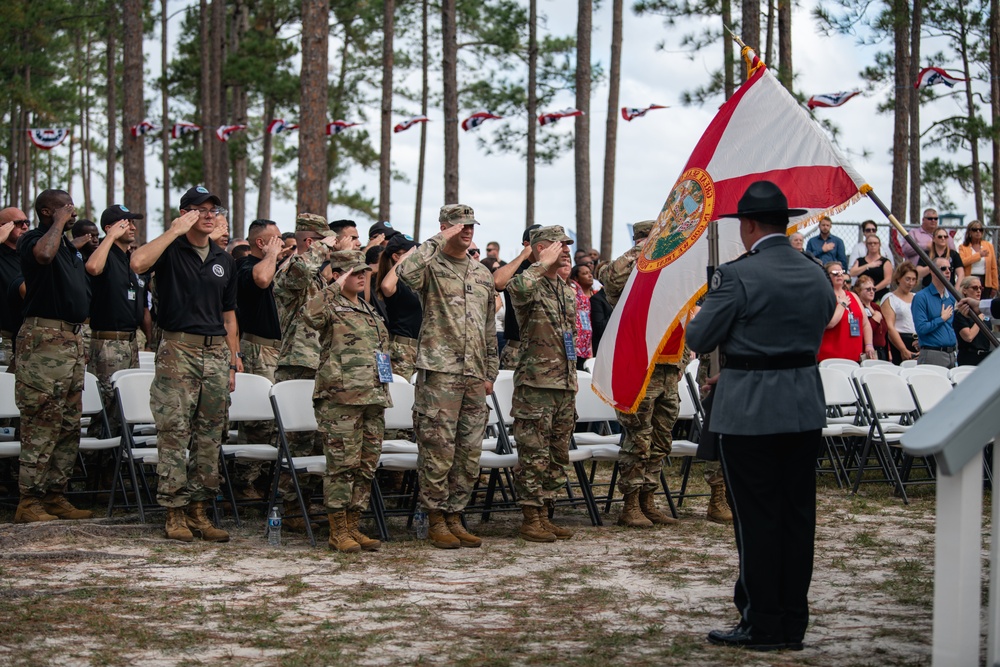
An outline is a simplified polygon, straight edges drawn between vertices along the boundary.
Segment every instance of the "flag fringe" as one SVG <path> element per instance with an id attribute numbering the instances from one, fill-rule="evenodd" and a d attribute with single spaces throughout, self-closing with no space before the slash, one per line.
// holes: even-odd
<path id="1" fill-rule="evenodd" d="M 825 217 L 833 216 L 845 210 L 860 200 L 866 193 L 865 187 L 870 191 L 870 186 L 864 185 L 851 198 L 840 204 L 815 213 L 791 227 L 786 231 L 786 236 L 807 228 L 817 223 Z"/>

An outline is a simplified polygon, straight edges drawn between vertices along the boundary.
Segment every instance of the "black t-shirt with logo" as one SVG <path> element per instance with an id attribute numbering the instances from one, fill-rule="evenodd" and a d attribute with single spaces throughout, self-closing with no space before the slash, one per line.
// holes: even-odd
<path id="1" fill-rule="evenodd" d="M 38 317 L 59 320 L 74 324 L 82 324 L 89 315 L 91 291 L 82 254 L 70 244 L 65 235 L 61 236 L 59 249 L 50 264 L 40 264 L 34 256 L 33 249 L 50 227 L 40 226 L 22 234 L 18 241 L 17 250 L 20 256 L 22 273 L 26 286 L 23 314 L 25 318 Z"/>
<path id="2" fill-rule="evenodd" d="M 20 258 L 16 250 L 5 244 L 0 244 L 0 329 L 14 333 L 18 330 L 23 320 L 20 304 L 16 309 L 6 296 L 8 287 L 16 281 L 19 287 L 22 282 Z M 20 302 L 20 294 L 17 298 Z"/>
<path id="3" fill-rule="evenodd" d="M 231 256 L 212 241 L 204 263 L 185 235 L 170 244 L 153 266 L 156 279 L 158 308 L 158 324 L 164 331 L 189 333 L 207 336 L 224 336 L 226 332 L 222 313 L 236 310 L 237 286 L 234 262 Z"/>
<path id="4" fill-rule="evenodd" d="M 145 281 L 132 271 L 129 265 L 129 256 L 116 245 L 112 245 L 102 274 L 91 277 L 92 298 L 90 316 L 90 328 L 95 331 L 107 331 L 130 332 L 135 331 L 141 324 L 145 302 Z"/>
<path id="5" fill-rule="evenodd" d="M 241 332 L 271 339 L 281 339 L 280 323 L 273 292 L 273 282 L 263 289 L 257 286 L 253 278 L 253 269 L 263 259 L 248 255 L 236 262 L 238 319 Z"/>

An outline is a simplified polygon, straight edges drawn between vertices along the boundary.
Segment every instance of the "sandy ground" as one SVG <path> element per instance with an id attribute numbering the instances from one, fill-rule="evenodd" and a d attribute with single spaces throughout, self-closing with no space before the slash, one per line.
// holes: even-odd
<path id="1" fill-rule="evenodd" d="M 706 631 L 736 622 L 730 596 L 736 561 L 731 528 L 704 521 L 704 498 L 685 504 L 680 525 L 644 531 L 614 527 L 616 507 L 602 528 L 591 528 L 584 514 L 569 510 L 562 522 L 580 529 L 570 541 L 539 545 L 515 539 L 518 515 L 497 515 L 481 527 L 474 518 L 469 524 L 487 539 L 483 549 L 436 550 L 409 537 L 401 523 L 391 524 L 395 539 L 375 554 L 341 555 L 288 533 L 282 548 L 267 547 L 260 518 L 233 530 L 233 540 L 225 545 L 172 543 L 162 539 L 160 524 L 136 525 L 129 517 L 103 521 L 0 527 L 0 664 L 27 665 L 536 665 L 929 665 L 933 555 L 933 491 L 917 496 L 908 507 L 893 498 L 852 498 L 836 488 L 820 490 L 816 562 L 811 597 L 813 615 L 805 651 L 759 654 L 707 645 Z"/>

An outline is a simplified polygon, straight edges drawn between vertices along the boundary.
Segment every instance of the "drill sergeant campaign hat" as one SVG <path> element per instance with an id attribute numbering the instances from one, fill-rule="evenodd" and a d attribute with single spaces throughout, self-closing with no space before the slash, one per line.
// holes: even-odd
<path id="1" fill-rule="evenodd" d="M 336 236 L 336 233 L 331 231 L 328 226 L 326 219 L 320 215 L 309 213 L 302 213 L 297 216 L 295 230 L 297 232 L 312 232 L 324 237 Z"/>
<path id="2" fill-rule="evenodd" d="M 351 270 L 358 272 L 372 269 L 365 262 L 365 255 L 360 251 L 349 250 L 330 252 L 329 264 L 331 269 L 335 271 L 345 272 Z"/>
<path id="3" fill-rule="evenodd" d="M 458 224 L 467 225 L 476 225 L 480 224 L 475 218 L 474 210 L 468 206 L 460 204 L 453 204 L 441 207 L 439 217 L 439 222 L 447 224 L 451 226 Z"/>
<path id="4" fill-rule="evenodd" d="M 533 246 L 538 243 L 547 241 L 572 244 L 573 240 L 565 232 L 564 227 L 557 225 L 552 226 L 540 227 L 531 234 L 531 245 Z"/>

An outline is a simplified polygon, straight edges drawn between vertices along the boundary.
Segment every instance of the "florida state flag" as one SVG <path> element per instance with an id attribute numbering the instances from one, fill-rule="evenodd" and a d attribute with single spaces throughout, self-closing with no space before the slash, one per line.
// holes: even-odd
<path id="1" fill-rule="evenodd" d="M 787 196 L 789 207 L 807 209 L 808 213 L 790 220 L 788 232 L 807 226 L 852 204 L 868 189 L 860 175 L 848 164 L 809 115 L 747 47 L 743 55 L 752 66 L 750 77 L 719 110 L 696 146 L 660 212 L 604 334 L 596 362 L 593 386 L 598 395 L 621 411 L 634 412 L 643 397 L 657 358 L 675 356 L 683 347 L 683 328 L 692 316 L 696 301 L 706 292 L 706 269 L 708 258 L 707 228 L 718 212 L 737 210 L 738 200 L 752 182 L 764 179 L 776 183 Z M 726 263 L 745 253 L 735 219 L 719 222 L 719 260 Z"/>

